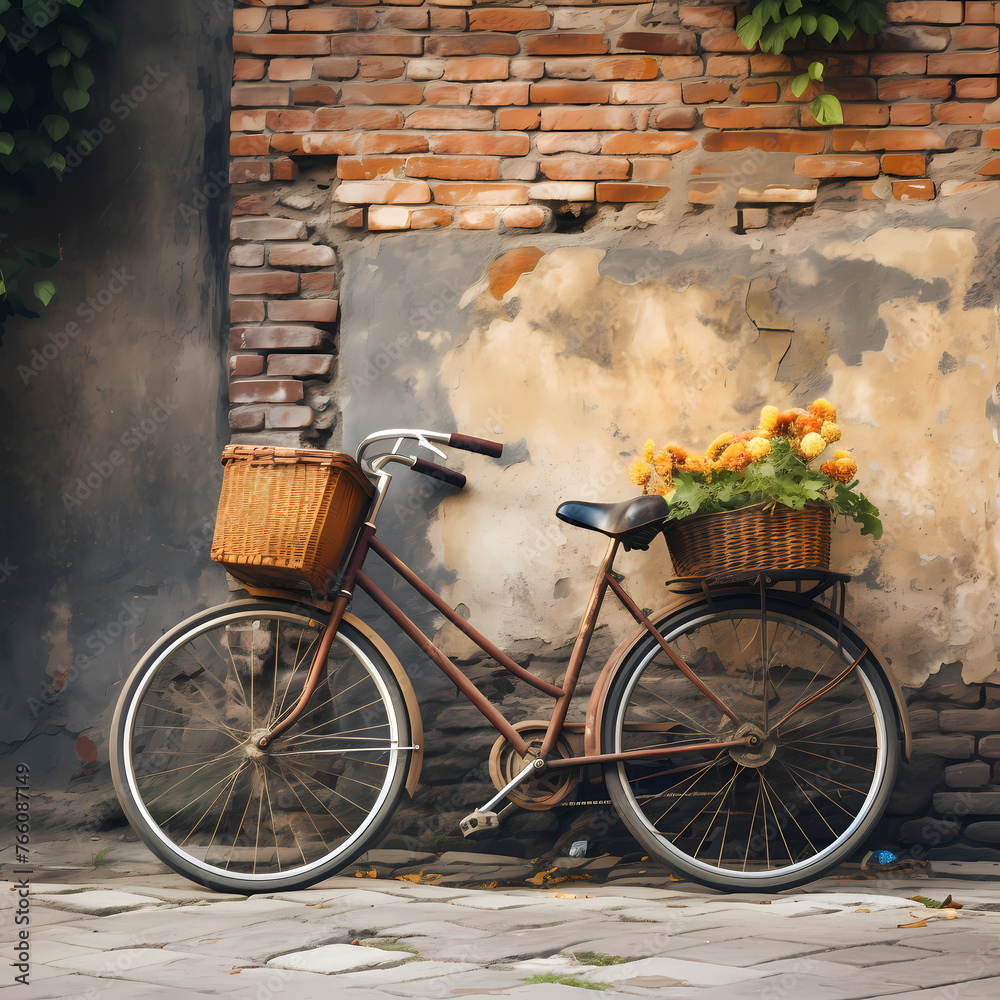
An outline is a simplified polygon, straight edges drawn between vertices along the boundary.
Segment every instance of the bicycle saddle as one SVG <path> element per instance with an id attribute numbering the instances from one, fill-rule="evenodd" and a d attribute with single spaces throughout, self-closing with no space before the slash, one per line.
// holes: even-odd
<path id="1" fill-rule="evenodd" d="M 657 495 L 646 495 L 619 503 L 599 503 L 580 501 L 570 501 L 560 504 L 555 515 L 561 520 L 572 525 L 600 532 L 620 540 L 627 549 L 647 549 L 651 541 L 663 527 L 668 513 L 668 506 L 664 497 Z"/>

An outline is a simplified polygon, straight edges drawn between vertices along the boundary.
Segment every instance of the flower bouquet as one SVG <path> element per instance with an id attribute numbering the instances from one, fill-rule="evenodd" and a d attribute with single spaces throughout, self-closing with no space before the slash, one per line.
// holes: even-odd
<path id="1" fill-rule="evenodd" d="M 833 404 L 820 398 L 806 410 L 763 406 L 759 426 L 746 432 L 721 434 L 701 456 L 674 444 L 657 451 L 653 442 L 647 440 L 642 458 L 629 464 L 628 479 L 646 494 L 660 494 L 666 499 L 670 521 L 665 532 L 675 568 L 680 576 L 700 576 L 746 568 L 828 568 L 830 523 L 837 515 L 849 516 L 861 525 L 861 532 L 877 539 L 883 534 L 878 509 L 857 489 L 857 465 L 848 451 L 838 450 L 817 468 L 811 464 L 842 437 Z"/>

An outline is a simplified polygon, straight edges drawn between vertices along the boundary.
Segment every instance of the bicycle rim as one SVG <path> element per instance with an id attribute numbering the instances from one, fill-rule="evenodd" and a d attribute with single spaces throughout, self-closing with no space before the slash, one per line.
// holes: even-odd
<path id="1" fill-rule="evenodd" d="M 759 605 L 701 607 L 663 630 L 673 648 L 740 721 L 731 720 L 673 665 L 653 639 L 641 640 L 611 686 L 605 718 L 605 747 L 614 751 L 681 746 L 754 734 L 759 746 L 702 750 L 655 760 L 622 762 L 607 768 L 609 791 L 624 822 L 648 851 L 696 880 L 724 889 L 775 889 L 793 886 L 817 877 L 858 847 L 880 817 L 891 789 L 898 758 L 897 731 L 889 697 L 864 647 L 840 646 L 819 620 L 805 620 L 797 609 L 770 604 L 764 630 Z"/>
<path id="2" fill-rule="evenodd" d="M 348 622 L 343 624 L 332 646 L 325 673 L 303 716 L 266 751 L 257 751 L 254 741 L 297 702 L 324 624 L 296 611 L 260 605 L 247 609 L 220 609 L 169 635 L 149 653 L 130 680 L 115 719 L 116 783 L 129 819 L 151 849 L 176 870 L 210 887 L 256 892 L 312 884 L 352 860 L 383 830 L 401 793 L 409 757 L 409 725 L 397 683 L 381 657 Z"/>

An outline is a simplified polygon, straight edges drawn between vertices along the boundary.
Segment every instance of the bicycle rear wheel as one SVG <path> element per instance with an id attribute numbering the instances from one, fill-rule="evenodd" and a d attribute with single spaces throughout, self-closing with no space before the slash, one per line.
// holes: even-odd
<path id="1" fill-rule="evenodd" d="M 146 654 L 126 683 L 112 722 L 112 771 L 120 802 L 131 824 L 154 854 L 181 874 L 211 888 L 248 893 L 303 887 L 329 876 L 358 856 L 381 835 L 403 791 L 411 751 L 409 718 L 399 686 L 386 660 L 357 628 L 345 620 L 332 645 L 325 672 L 303 716 L 265 751 L 256 749 L 254 740 L 295 705 L 326 625 L 310 609 L 289 604 L 250 601 L 213 608 L 177 626 Z"/>
<path id="2" fill-rule="evenodd" d="M 860 848 L 885 809 L 898 765 L 899 743 L 894 706 L 872 655 L 849 629 L 839 644 L 834 619 L 769 596 L 765 630 L 758 597 L 739 594 L 678 611 L 660 623 L 659 630 L 684 661 L 741 721 L 733 722 L 675 667 L 652 636 L 640 637 L 609 686 L 601 728 L 605 752 L 698 744 L 753 733 L 759 746 L 702 750 L 659 759 L 612 763 L 604 769 L 610 796 L 624 823 L 649 853 L 696 881 L 726 890 L 773 891 L 813 880 Z"/>

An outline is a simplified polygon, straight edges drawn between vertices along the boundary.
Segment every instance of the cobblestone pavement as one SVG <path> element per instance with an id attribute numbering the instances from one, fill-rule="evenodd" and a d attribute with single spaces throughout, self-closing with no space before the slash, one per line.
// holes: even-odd
<path id="1" fill-rule="evenodd" d="M 119 843 L 94 866 L 91 852 L 101 845 L 78 840 L 33 845 L 32 871 L 19 888 L 9 850 L 2 851 L 4 955 L 14 957 L 0 987 L 0 998 L 149 998 L 185 996 L 359 1000 L 508 996 L 525 1000 L 575 1000 L 585 986 L 611 997 L 654 997 L 658 1000 L 779 1000 L 786 997 L 834 1000 L 891 996 L 903 1000 L 975 1000 L 1000 996 L 1000 863 L 935 861 L 931 867 L 870 873 L 853 864 L 819 882 L 774 895 L 724 894 L 676 880 L 648 863 L 611 858 L 559 859 L 545 871 L 519 859 L 481 854 L 374 852 L 347 873 L 307 890 L 246 897 L 212 893 L 166 870 L 138 843 Z M 959 909 L 930 908 L 913 896 L 944 902 L 950 895 Z M 15 916 L 27 913 L 31 923 L 15 924 Z"/>

